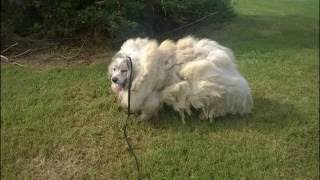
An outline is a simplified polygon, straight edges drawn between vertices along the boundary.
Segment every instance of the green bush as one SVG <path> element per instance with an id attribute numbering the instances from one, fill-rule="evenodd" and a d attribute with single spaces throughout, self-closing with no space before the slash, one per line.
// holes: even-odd
<path id="1" fill-rule="evenodd" d="M 117 38 L 124 38 L 132 36 L 157 34 L 193 21 L 216 11 L 215 21 L 222 22 L 228 17 L 234 15 L 230 0 L 155 0 L 151 1 L 135 0 L 109 0 L 96 2 L 92 0 L 50 0 L 46 1 L 32 0 L 3 0 L 1 3 L 1 39 L 14 33 L 22 36 L 35 35 L 39 38 L 74 36 L 84 33 L 95 35 L 97 34 L 106 36 L 112 39 Z"/>

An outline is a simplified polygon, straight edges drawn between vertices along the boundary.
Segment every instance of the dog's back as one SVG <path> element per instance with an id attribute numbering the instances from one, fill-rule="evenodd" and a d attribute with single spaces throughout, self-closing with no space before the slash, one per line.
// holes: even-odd
<path id="1" fill-rule="evenodd" d="M 236 66 L 233 54 L 231 50 L 218 44 L 217 42 L 208 39 L 198 40 L 189 36 L 177 42 L 176 55 L 176 62 L 180 63 L 179 75 L 182 80 L 170 86 L 163 91 L 163 101 L 168 104 L 172 105 L 181 115 L 185 112 L 190 113 L 190 109 L 193 108 L 198 109 L 202 111 L 202 117 L 212 120 L 215 117 L 226 115 L 227 113 L 236 114 L 245 114 L 251 111 L 253 103 L 249 86 L 246 80 L 239 72 Z"/>
<path id="2" fill-rule="evenodd" d="M 237 113 L 242 114 L 249 113 L 253 105 L 250 89 L 247 82 L 237 69 L 234 56 L 231 50 L 221 45 L 214 41 L 207 39 L 199 40 L 190 36 L 176 42 L 169 40 L 164 41 L 159 45 L 155 40 L 143 39 L 139 38 L 135 39 L 131 39 L 125 42 L 118 53 L 131 57 L 133 64 L 134 72 L 134 77 L 132 87 L 132 97 L 131 106 L 133 111 L 142 111 L 142 118 L 148 119 L 157 113 L 163 102 L 170 105 L 179 112 L 183 119 L 185 111 L 191 115 L 191 109 L 194 108 L 202 111 L 202 117 L 211 120 L 215 117 L 222 116 L 228 113 L 236 114 Z M 125 107 L 129 103 L 126 102 L 127 92 L 123 92 L 122 103 Z"/>

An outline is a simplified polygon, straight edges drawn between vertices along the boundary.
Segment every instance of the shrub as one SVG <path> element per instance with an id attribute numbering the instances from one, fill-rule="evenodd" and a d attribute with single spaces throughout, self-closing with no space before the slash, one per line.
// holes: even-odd
<path id="1" fill-rule="evenodd" d="M 65 36 L 74 36 L 82 33 L 86 33 L 94 35 L 101 34 L 110 38 L 123 38 L 138 35 L 148 35 L 160 33 L 169 29 L 191 22 L 212 12 L 217 12 L 215 22 L 222 22 L 228 17 L 234 15 L 230 0 L 154 0 L 150 1 L 136 0 L 108 0 L 96 2 L 92 0 L 50 0 L 46 1 L 32 0 L 5 0 L 1 2 L 1 39 L 14 33 L 24 37 L 32 34 L 36 34 L 38 38 Z"/>

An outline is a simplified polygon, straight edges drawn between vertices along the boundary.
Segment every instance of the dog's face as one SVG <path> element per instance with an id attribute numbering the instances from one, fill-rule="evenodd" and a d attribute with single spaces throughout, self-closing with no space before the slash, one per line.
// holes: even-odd
<path id="1" fill-rule="evenodd" d="M 112 62 L 109 67 L 109 76 L 112 83 L 111 87 L 113 91 L 117 93 L 118 94 L 128 86 L 128 81 L 130 72 L 129 63 L 128 57 L 126 57 L 120 54 L 116 54 L 112 59 Z"/>

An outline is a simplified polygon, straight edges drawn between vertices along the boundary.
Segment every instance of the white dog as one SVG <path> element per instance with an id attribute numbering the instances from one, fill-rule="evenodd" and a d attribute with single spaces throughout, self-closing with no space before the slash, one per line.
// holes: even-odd
<path id="1" fill-rule="evenodd" d="M 216 42 L 208 39 L 199 40 L 189 36 L 174 42 L 170 40 L 163 41 L 160 45 L 154 40 L 138 38 L 127 40 L 113 58 L 112 62 L 109 66 L 109 73 L 112 83 L 112 89 L 117 95 L 122 106 L 128 107 L 128 87 L 129 75 L 131 71 L 133 76 L 131 94 L 131 111 L 141 113 L 141 119 L 149 119 L 157 114 L 162 104 L 166 104 L 172 106 L 181 116 L 184 123 L 185 112 L 190 115 L 193 109 L 201 111 L 201 117 L 211 121 L 216 117 L 228 114 L 245 114 L 251 111 L 253 104 L 250 89 L 247 82 L 237 69 L 232 51 Z M 129 63 L 129 57 L 132 61 L 133 66 L 131 70 Z"/>

